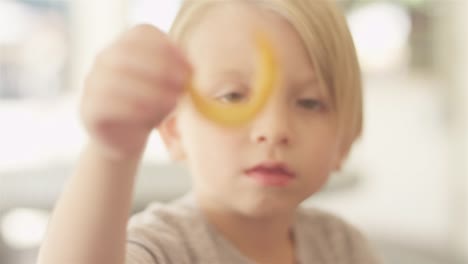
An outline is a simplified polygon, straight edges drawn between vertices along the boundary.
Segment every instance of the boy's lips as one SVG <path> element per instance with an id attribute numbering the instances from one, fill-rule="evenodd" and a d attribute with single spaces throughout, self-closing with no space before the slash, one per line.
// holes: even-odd
<path id="1" fill-rule="evenodd" d="M 286 164 L 279 162 L 263 162 L 251 168 L 246 170 L 245 173 L 247 176 L 256 180 L 263 185 L 270 186 L 284 186 L 288 184 L 292 180 L 295 178 L 295 173 L 290 170 Z"/>

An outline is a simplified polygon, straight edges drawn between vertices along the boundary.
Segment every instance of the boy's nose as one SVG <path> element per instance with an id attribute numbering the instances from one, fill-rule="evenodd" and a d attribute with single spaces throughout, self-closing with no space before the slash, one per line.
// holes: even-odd
<path id="1" fill-rule="evenodd" d="M 269 144 L 269 143 L 281 145 L 287 145 L 289 144 L 289 140 L 288 137 L 284 136 L 277 136 L 266 133 L 262 134 L 258 134 L 255 139 L 255 142 L 258 143 L 262 143 Z"/>
<path id="2" fill-rule="evenodd" d="M 272 145 L 289 145 L 291 142 L 290 127 L 288 123 L 287 113 L 285 109 L 281 109 L 278 107 L 271 107 L 266 109 L 254 120 L 251 133 L 252 141 L 257 144 Z"/>

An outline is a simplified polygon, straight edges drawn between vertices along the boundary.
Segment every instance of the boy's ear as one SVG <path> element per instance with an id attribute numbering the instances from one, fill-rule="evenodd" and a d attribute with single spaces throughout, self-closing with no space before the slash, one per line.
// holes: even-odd
<path id="1" fill-rule="evenodd" d="M 337 155 L 334 166 L 333 170 L 337 172 L 341 171 L 343 165 L 346 161 L 350 151 L 351 147 L 350 143 L 345 145 L 341 145 L 341 146 Z"/>
<path id="2" fill-rule="evenodd" d="M 343 163 L 343 159 L 342 158 L 338 158 L 335 162 L 333 170 L 336 172 L 340 172 L 342 168 Z"/>
<path id="3" fill-rule="evenodd" d="M 182 146 L 179 130 L 177 124 L 177 118 L 175 114 L 171 113 L 160 125 L 158 128 L 159 133 L 172 159 L 176 161 L 181 161 L 185 159 L 185 153 Z"/>

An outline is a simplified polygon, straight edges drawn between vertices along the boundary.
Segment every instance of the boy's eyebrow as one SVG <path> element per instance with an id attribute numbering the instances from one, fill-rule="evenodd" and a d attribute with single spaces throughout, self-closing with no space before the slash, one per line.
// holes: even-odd
<path id="1" fill-rule="evenodd" d="M 208 77 L 210 81 L 209 80 L 210 85 L 214 85 L 219 83 L 228 81 L 239 82 L 245 83 L 247 85 L 251 84 L 248 82 L 252 81 L 253 75 L 254 74 L 243 71 L 231 69 L 227 69 L 229 70 L 218 70 L 210 72 L 207 76 Z"/>
<path id="2" fill-rule="evenodd" d="M 245 71 L 242 71 L 234 69 L 227 69 L 223 70 L 218 70 L 213 72 L 212 75 L 213 78 L 217 78 L 220 77 L 225 78 L 227 77 L 231 79 L 247 80 L 251 78 L 254 75 L 251 73 L 249 73 Z"/>
<path id="3" fill-rule="evenodd" d="M 318 88 L 319 83 L 318 79 L 314 76 L 311 76 L 298 81 L 293 82 L 292 85 L 293 87 L 297 88 L 312 87 L 316 87 Z"/>
<path id="4" fill-rule="evenodd" d="M 213 92 L 219 90 L 226 83 L 239 83 L 248 87 L 250 84 L 252 74 L 251 74 L 237 70 L 230 69 L 228 70 L 218 70 L 210 72 L 207 76 L 209 79 L 205 86 L 205 90 Z"/>
<path id="5" fill-rule="evenodd" d="M 316 77 L 316 76 L 312 75 L 299 81 L 293 82 L 291 88 L 295 91 L 299 93 L 307 92 L 311 92 L 316 95 L 322 97 L 328 97 L 329 95 L 329 91 L 323 87 L 322 86 L 320 82 Z"/>

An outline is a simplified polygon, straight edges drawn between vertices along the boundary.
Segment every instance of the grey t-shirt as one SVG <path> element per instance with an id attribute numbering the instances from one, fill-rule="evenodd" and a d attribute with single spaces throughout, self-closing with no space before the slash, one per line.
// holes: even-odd
<path id="1" fill-rule="evenodd" d="M 153 203 L 145 210 L 135 215 L 130 219 L 128 227 L 126 262 L 128 264 L 254 264 L 254 262 L 246 258 L 231 244 L 218 233 L 204 218 L 196 205 L 192 196 L 188 195 L 169 204 Z M 294 234 L 296 246 L 296 257 L 299 264 L 370 264 L 379 263 L 373 253 L 368 243 L 361 233 L 340 219 L 327 213 L 311 208 L 300 207 L 297 211 L 297 215 L 294 227 Z"/>

